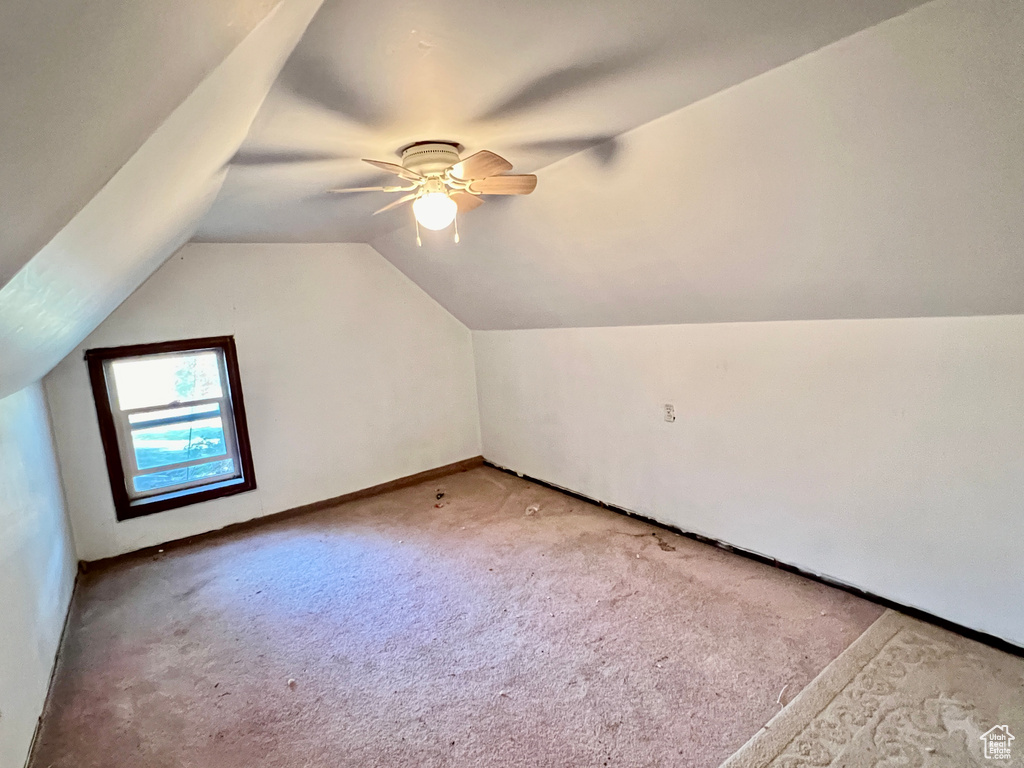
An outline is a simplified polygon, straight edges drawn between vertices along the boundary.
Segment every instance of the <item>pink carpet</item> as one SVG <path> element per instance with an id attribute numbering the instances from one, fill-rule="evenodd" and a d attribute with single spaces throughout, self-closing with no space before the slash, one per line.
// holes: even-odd
<path id="1" fill-rule="evenodd" d="M 83 576 L 34 759 L 34 768 L 283 767 L 685 766 L 715 768 L 778 711 L 778 694 L 789 700 L 881 614 L 881 608 L 842 592 L 673 534 L 492 469 L 481 469 L 119 564 Z"/>

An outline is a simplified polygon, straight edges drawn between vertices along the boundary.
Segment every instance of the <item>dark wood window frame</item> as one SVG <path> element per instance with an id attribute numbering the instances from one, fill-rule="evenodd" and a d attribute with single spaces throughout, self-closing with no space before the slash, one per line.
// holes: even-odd
<path id="1" fill-rule="evenodd" d="M 122 521 L 256 489 L 256 485 L 234 337 L 221 336 L 86 350 L 85 357 L 88 368 L 117 520 Z M 220 481 L 214 480 L 207 484 L 134 499 L 129 495 L 115 419 L 113 414 L 105 369 L 107 361 L 150 355 L 208 350 L 218 349 L 223 357 L 236 442 L 240 477 Z"/>

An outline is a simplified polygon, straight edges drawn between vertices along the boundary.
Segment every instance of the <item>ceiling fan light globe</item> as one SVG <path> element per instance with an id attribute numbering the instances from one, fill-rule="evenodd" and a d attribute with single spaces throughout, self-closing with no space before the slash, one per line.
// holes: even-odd
<path id="1" fill-rule="evenodd" d="M 457 211 L 457 204 L 444 192 L 430 192 L 416 199 L 413 204 L 413 210 L 415 218 L 422 227 L 435 231 L 444 229 L 451 225 L 455 218 Z"/>

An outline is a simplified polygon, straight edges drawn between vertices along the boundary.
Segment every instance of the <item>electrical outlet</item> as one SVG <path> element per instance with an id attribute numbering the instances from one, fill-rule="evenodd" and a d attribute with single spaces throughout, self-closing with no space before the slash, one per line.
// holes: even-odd
<path id="1" fill-rule="evenodd" d="M 664 404 L 664 420 L 667 422 L 673 422 L 676 420 L 675 409 L 673 404 Z"/>

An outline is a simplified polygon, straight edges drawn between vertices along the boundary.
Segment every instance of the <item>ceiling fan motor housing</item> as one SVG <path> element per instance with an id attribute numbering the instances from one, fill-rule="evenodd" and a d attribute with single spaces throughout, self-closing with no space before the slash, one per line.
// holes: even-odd
<path id="1" fill-rule="evenodd" d="M 407 169 L 415 171 L 425 176 L 442 174 L 448 167 L 460 161 L 460 156 L 456 145 L 445 143 L 429 143 L 425 142 L 415 144 L 403 150 L 402 155 L 402 165 Z"/>

